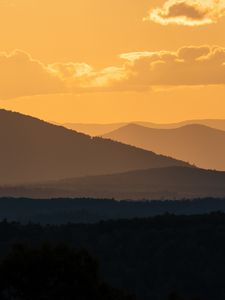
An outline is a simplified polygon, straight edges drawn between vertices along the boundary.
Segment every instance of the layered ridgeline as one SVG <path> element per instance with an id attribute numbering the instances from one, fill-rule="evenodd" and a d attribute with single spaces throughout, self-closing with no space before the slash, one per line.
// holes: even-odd
<path id="1" fill-rule="evenodd" d="M 78 133 L 60 126 L 53 125 L 35 118 L 17 113 L 3 110 L 0 110 L 0 139 L 1 143 L 0 158 L 0 185 L 21 184 L 26 184 L 51 180 L 57 180 L 81 176 L 92 175 L 109 174 L 140 169 L 164 167 L 169 166 L 184 166 L 189 165 L 183 162 L 134 147 L 101 138 L 92 138 L 84 134 Z"/>
<path id="2" fill-rule="evenodd" d="M 176 123 L 160 124 L 155 123 L 151 122 L 131 122 L 138 125 L 151 128 L 160 129 L 169 129 L 178 128 L 183 126 L 195 124 L 204 125 L 213 128 L 225 131 L 225 120 L 221 119 L 203 119 L 201 120 L 190 120 Z M 63 126 L 70 129 L 88 134 L 92 136 L 101 136 L 115 130 L 120 128 L 129 124 L 130 123 L 123 123 L 103 124 L 99 124 L 71 123 L 64 123 Z"/>
<path id="3" fill-rule="evenodd" d="M 213 128 L 225 131 L 225 120 L 223 119 L 202 119 L 198 120 L 190 120 L 174 123 L 168 123 L 160 124 L 148 122 L 137 122 L 137 124 L 142 126 L 159 129 L 172 129 L 182 127 L 188 125 L 198 124 L 199 125 L 204 125 Z"/>
<path id="4" fill-rule="evenodd" d="M 93 136 L 101 136 L 107 133 L 117 129 L 126 125 L 128 124 L 126 123 L 121 123 L 103 124 L 94 124 L 76 123 L 65 123 L 61 125 L 69 129 L 87 134 Z"/>
<path id="5" fill-rule="evenodd" d="M 148 150 L 150 149 L 157 153 L 174 157 L 191 163 L 203 168 L 210 169 L 225 170 L 225 131 L 211 128 L 204 125 L 192 124 L 194 125 L 187 125 L 179 128 L 169 129 L 159 129 L 149 128 L 135 124 L 129 124 L 129 125 L 122 127 L 103 136 L 108 138 Z"/>
<path id="6" fill-rule="evenodd" d="M 187 167 L 167 167 L 165 168 L 160 168 L 127 172 L 118 174 L 94 176 L 89 176 L 81 178 L 68 179 L 50 183 L 37 185 L 32 185 L 4 188 L 0 188 L 0 196 L 26 197 L 37 198 L 55 198 L 59 197 L 66 198 L 80 197 L 103 198 L 113 198 L 119 200 L 128 199 L 133 200 L 182 199 L 187 198 L 191 199 L 199 197 L 225 197 L 225 172 L 213 171 Z"/>

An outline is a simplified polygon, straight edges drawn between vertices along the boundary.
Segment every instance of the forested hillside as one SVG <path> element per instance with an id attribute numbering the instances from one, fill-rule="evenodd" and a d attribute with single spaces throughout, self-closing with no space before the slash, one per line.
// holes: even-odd
<path id="1" fill-rule="evenodd" d="M 100 266 L 100 277 L 115 287 L 125 289 L 130 293 L 137 295 L 137 299 L 144 300 L 161 300 L 168 299 L 168 295 L 175 292 L 185 298 L 170 298 L 174 299 L 181 299 L 224 300 L 225 294 L 225 287 L 224 283 L 225 271 L 225 214 L 219 213 L 214 213 L 209 215 L 183 216 L 164 215 L 152 218 L 101 222 L 96 224 L 70 224 L 58 226 L 42 226 L 33 224 L 23 225 L 3 221 L 0 225 L 0 256 L 7 254 L 12 244 L 19 242 L 25 243 L 36 247 L 46 241 L 53 244 L 66 243 L 77 248 L 85 248 L 92 255 L 98 259 Z"/>

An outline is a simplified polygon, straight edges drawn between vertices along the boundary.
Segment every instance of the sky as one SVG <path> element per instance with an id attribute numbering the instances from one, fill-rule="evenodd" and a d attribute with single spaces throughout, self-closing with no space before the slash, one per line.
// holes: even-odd
<path id="1" fill-rule="evenodd" d="M 104 123 L 138 121 L 150 121 L 160 123 L 174 122 L 190 119 L 225 118 L 225 0 L 77 0 L 0 0 L 0 107 L 39 117 L 43 119 L 60 123 L 70 122 L 79 123 Z"/>

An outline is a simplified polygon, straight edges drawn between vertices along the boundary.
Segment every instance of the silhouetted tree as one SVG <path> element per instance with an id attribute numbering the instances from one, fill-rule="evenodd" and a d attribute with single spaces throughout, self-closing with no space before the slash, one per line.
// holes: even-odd
<path id="1" fill-rule="evenodd" d="M 172 292 L 169 296 L 168 300 L 185 300 L 176 292 Z"/>
<path id="2" fill-rule="evenodd" d="M 128 296 L 124 292 L 112 288 L 106 284 L 101 282 L 98 276 L 98 263 L 85 251 L 77 251 L 72 248 L 63 245 L 52 247 L 48 245 L 44 245 L 40 248 L 36 249 L 20 245 L 16 245 L 9 255 L 0 263 L 0 300 L 7 300 L 65 300 L 123 300 L 134 299 Z"/>
<path id="3" fill-rule="evenodd" d="M 75 248 L 86 249 L 100 261 L 100 276 L 111 286 L 124 289 L 132 294 L 136 294 L 139 300 L 168 300 L 168 296 L 171 291 L 177 291 L 184 300 L 225 300 L 225 287 L 224 283 L 225 273 L 225 214 L 218 212 L 207 215 L 179 216 L 167 214 L 151 218 L 127 220 L 123 219 L 115 221 L 104 221 L 94 224 L 82 224 L 50 225 L 43 226 L 31 223 L 25 225 L 14 222 L 0 222 L 0 279 L 1 291 L 7 291 L 7 288 L 13 284 L 13 291 L 18 283 L 17 277 L 21 280 L 22 269 L 26 266 L 33 256 L 29 254 L 31 250 L 23 250 L 24 254 L 20 254 L 21 260 L 16 259 L 17 268 L 9 263 L 3 268 L 1 260 L 10 251 L 11 245 L 17 241 L 21 243 L 25 241 L 31 245 L 41 245 L 46 241 L 54 245 L 64 242 Z M 41 262 L 35 262 L 35 266 L 30 272 L 34 278 L 33 269 L 37 274 L 39 282 L 36 286 L 38 297 L 28 300 L 36 300 L 39 296 L 39 287 L 43 285 L 40 278 L 47 276 L 43 280 L 46 285 L 46 278 L 50 278 L 48 267 L 42 266 L 39 272 Z M 103 295 L 110 294 L 111 299 L 124 299 L 124 294 L 112 288 L 112 292 L 108 292 L 109 287 L 104 285 L 97 278 L 98 294 L 98 299 L 104 299 Z M 20 273 L 15 276 L 15 284 L 12 280 L 12 273 Z M 54 255 L 54 261 L 63 255 Z M 0 293 L 0 300 L 11 299 L 9 298 L 2 298 Z M 57 298 L 61 293 L 57 292 L 56 300 L 61 298 Z M 30 274 L 25 268 L 25 274 Z M 116 292 L 121 296 L 115 297 Z M 51 260 L 47 259 L 47 266 Z M 36 289 L 32 288 L 31 294 Z M 198 205 L 201 207 L 201 200 Z M 94 295 L 90 300 L 95 299 Z M 51 251 L 48 256 L 52 256 Z M 30 276 L 26 276 L 30 281 Z M 99 296 L 100 290 L 102 297 Z M 10 257 L 12 262 L 12 253 Z"/>

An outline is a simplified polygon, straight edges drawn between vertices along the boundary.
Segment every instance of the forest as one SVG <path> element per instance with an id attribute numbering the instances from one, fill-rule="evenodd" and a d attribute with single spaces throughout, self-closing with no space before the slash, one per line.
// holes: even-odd
<path id="1" fill-rule="evenodd" d="M 140 300 L 194 299 L 209 300 L 213 299 L 221 300 L 225 298 L 225 214 L 221 212 L 214 212 L 209 214 L 183 215 L 165 214 L 153 217 L 102 221 L 94 224 L 71 223 L 58 225 L 44 225 L 32 223 L 23 224 L 4 220 L 0 223 L 0 275 L 7 278 L 6 285 L 0 287 L 5 296 L 5 290 L 20 290 L 21 286 L 13 286 L 13 279 L 16 275 L 25 279 L 21 281 L 22 289 L 28 278 L 30 267 L 38 280 L 52 275 L 45 272 L 44 266 L 39 262 L 43 255 L 43 247 L 50 248 L 46 261 L 53 267 L 56 263 L 54 280 L 58 281 L 57 276 L 63 276 L 60 272 L 68 266 L 68 262 L 62 262 L 65 251 L 75 251 L 75 262 L 77 253 L 84 252 L 98 262 L 99 270 L 94 282 L 104 282 L 108 289 L 113 289 L 119 296 L 111 299 L 131 299 L 135 297 Z M 54 255 L 55 251 L 61 251 L 59 245 L 63 245 L 68 250 L 63 250 L 62 255 Z M 14 297 L 10 296 L 2 299 L 32 299 L 27 296 Z M 88 299 L 79 294 L 76 299 Z M 37 299 L 52 299 L 41 296 Z M 89 267 L 80 271 L 88 272 Z M 17 245 L 17 251 L 13 245 Z M 49 261 L 49 255 L 53 258 Z M 55 257 L 61 258 L 55 261 Z M 53 299 L 61 299 L 57 296 Z"/>
<path id="2" fill-rule="evenodd" d="M 208 198 L 188 200 L 189 199 L 177 200 L 169 200 L 159 201 L 155 200 L 147 201 L 116 201 L 112 199 L 97 199 L 85 198 L 75 199 L 65 198 L 57 199 L 39 199 L 17 198 L 0 198 L 0 220 L 6 219 L 9 221 L 17 221 L 25 224 L 28 222 L 39 223 L 44 225 L 51 224 L 65 224 L 69 222 L 74 223 L 94 223 L 106 220 L 111 220 L 141 218 L 145 218 L 160 215 L 167 213 L 179 215 L 186 215 L 205 214 L 217 211 L 225 212 L 225 199 L 215 198 Z"/>

